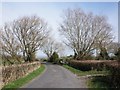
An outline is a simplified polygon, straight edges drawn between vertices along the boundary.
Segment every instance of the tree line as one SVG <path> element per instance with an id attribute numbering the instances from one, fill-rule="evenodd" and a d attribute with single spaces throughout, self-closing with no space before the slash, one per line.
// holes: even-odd
<path id="1" fill-rule="evenodd" d="M 44 19 L 37 16 L 25 16 L 11 22 L 5 23 L 3 27 L 0 30 L 0 34 L 1 38 L 0 39 L 1 51 L 1 55 L 3 58 L 11 63 L 15 63 L 10 60 L 12 59 L 16 61 L 21 62 L 20 58 L 22 58 L 24 62 L 28 62 L 35 61 L 36 57 L 36 51 L 41 50 L 50 58 L 54 52 L 60 53 L 59 52 L 63 50 L 64 50 L 63 45 L 63 43 L 69 47 L 74 51 L 74 58 L 78 60 L 82 60 L 96 52 L 96 54 L 101 56 L 105 59 L 107 59 L 107 54 L 106 54 L 108 51 L 113 53 L 118 56 L 120 55 L 120 44 L 116 43 L 117 44 L 113 44 L 114 36 L 113 38 L 112 31 L 112 27 L 108 22 L 106 17 L 104 16 L 93 15 L 93 13 L 85 13 L 82 9 L 78 8 L 74 9 L 69 9 L 65 10 L 62 20 L 61 24 L 59 26 L 59 31 L 62 35 L 59 37 L 64 38 L 62 43 L 61 43 L 56 40 L 50 35 L 51 29 L 48 24 Z"/>

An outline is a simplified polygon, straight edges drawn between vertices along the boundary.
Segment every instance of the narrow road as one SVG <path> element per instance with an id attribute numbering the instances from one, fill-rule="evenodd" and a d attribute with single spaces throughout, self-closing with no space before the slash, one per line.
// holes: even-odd
<path id="1" fill-rule="evenodd" d="M 21 88 L 86 88 L 85 81 L 84 79 L 81 79 L 74 74 L 72 73 L 68 70 L 62 67 L 63 66 L 55 65 L 47 63 L 46 66 L 47 67 L 45 72 L 41 75 L 36 78 Z"/>

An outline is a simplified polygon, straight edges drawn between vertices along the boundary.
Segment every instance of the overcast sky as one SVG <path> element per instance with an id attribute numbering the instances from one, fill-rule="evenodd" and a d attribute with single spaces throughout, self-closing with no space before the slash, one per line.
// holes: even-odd
<path id="1" fill-rule="evenodd" d="M 108 17 L 108 22 L 112 25 L 113 29 L 113 33 L 116 37 L 115 41 L 117 41 L 118 33 L 118 3 L 116 2 L 102 2 L 104 3 L 96 2 L 73 2 L 75 3 L 71 2 L 67 3 L 63 2 L 53 2 L 55 3 L 49 2 L 19 2 L 3 2 L 2 5 L 2 22 L 0 22 L 0 25 L 2 25 L 6 22 L 13 21 L 13 20 L 23 16 L 29 16 L 36 15 L 41 17 L 44 18 L 53 29 L 54 37 L 58 40 L 60 40 L 60 36 L 58 35 L 57 30 L 58 26 L 61 21 L 61 17 L 63 13 L 62 14 L 63 10 L 64 10 L 68 8 L 80 8 L 84 10 L 86 12 L 93 12 L 94 15 L 103 15 Z M 40 51 L 38 55 L 39 57 L 40 53 L 42 55 Z M 70 54 L 73 52 L 69 53 L 65 52 L 68 54 Z M 1 20 L 1 16 L 0 14 L 0 18 Z"/>

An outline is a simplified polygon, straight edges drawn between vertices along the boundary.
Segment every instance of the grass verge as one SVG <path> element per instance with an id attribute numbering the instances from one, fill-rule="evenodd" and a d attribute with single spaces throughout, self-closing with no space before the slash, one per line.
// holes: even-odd
<path id="1" fill-rule="evenodd" d="M 102 71 L 93 70 L 89 71 L 81 71 L 72 67 L 67 65 L 63 65 L 63 67 L 69 70 L 73 73 L 79 76 L 93 75 L 98 74 L 102 74 L 105 76 L 92 76 L 92 78 L 87 79 L 87 82 L 86 83 L 89 89 L 90 90 L 111 90 L 109 82 L 107 75 L 109 75 L 109 71 L 104 70 Z"/>
<path id="2" fill-rule="evenodd" d="M 9 83 L 2 88 L 2 90 L 9 90 L 7 89 L 12 90 L 18 88 L 19 88 L 27 83 L 34 78 L 39 75 L 45 70 L 45 66 L 43 65 L 41 65 L 41 67 L 31 73 L 24 77 L 14 81 L 10 83 Z"/>
<path id="3" fill-rule="evenodd" d="M 79 76 L 94 75 L 97 74 L 102 74 L 106 75 L 110 72 L 105 70 L 101 71 L 94 70 L 88 71 L 83 71 L 79 70 L 67 65 L 63 65 L 63 67 L 69 70 L 73 73 L 78 75 Z"/>
<path id="4" fill-rule="evenodd" d="M 90 89 L 91 90 L 93 89 L 91 88 L 95 88 L 95 90 L 113 90 L 115 88 L 113 87 L 112 86 L 108 78 L 108 76 L 95 76 L 94 78 L 93 76 L 91 80 L 90 78 L 87 82 L 87 84 Z"/>

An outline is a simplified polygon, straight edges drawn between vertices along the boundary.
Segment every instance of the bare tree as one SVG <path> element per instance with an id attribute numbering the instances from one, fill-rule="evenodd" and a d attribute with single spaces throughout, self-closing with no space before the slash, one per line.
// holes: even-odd
<path id="1" fill-rule="evenodd" d="M 99 44 L 104 44 L 104 42 L 110 42 L 112 37 L 111 35 L 111 31 L 112 29 L 110 25 L 107 21 L 105 17 L 103 16 L 95 16 L 91 13 L 86 13 L 80 9 L 78 8 L 76 9 L 67 9 L 64 14 L 63 21 L 60 25 L 59 31 L 65 36 L 66 40 L 65 42 L 67 46 L 71 47 L 74 51 L 77 59 L 84 59 L 88 54 L 89 56 L 89 53 L 93 52 L 98 45 Z"/>
<path id="2" fill-rule="evenodd" d="M 12 22 L 8 24 L 5 24 L 5 25 L 2 31 L 5 33 L 3 34 L 2 35 L 2 39 L 3 47 L 2 47 L 6 53 L 12 55 L 16 55 L 16 53 L 17 55 L 19 48 L 21 53 L 22 52 L 24 60 L 26 61 L 24 62 L 30 61 L 34 61 L 35 59 L 35 55 L 36 51 L 40 49 L 43 45 L 44 40 L 46 39 L 49 33 L 49 28 L 47 24 L 43 19 L 36 16 L 26 17 L 28 16 L 24 17 L 23 17 L 19 19 L 15 20 Z"/>
<path id="3" fill-rule="evenodd" d="M 19 61 L 20 62 L 19 58 L 18 57 L 19 53 L 20 55 L 20 46 L 16 38 L 15 37 L 14 32 L 12 32 L 10 24 L 5 24 L 5 25 L 1 30 L 1 40 L 0 40 L 2 51 L 2 55 L 5 61 L 6 60 L 9 61 L 12 65 L 15 61 Z M 10 58 L 8 58 L 9 55 Z M 12 57 L 12 62 L 11 60 Z"/>
<path id="4" fill-rule="evenodd" d="M 35 59 L 35 52 L 41 48 L 46 37 L 48 36 L 49 32 L 48 26 L 46 22 L 43 19 L 36 16 L 32 16 L 30 17 L 24 17 L 17 20 L 13 22 L 13 24 L 12 28 L 14 32 L 14 33 L 18 39 L 21 45 L 22 53 L 23 51 L 24 60 L 27 61 L 34 61 Z"/>
<path id="5" fill-rule="evenodd" d="M 118 50 L 120 47 L 120 43 L 116 42 L 113 42 L 109 45 L 108 52 L 111 53 L 115 55 L 115 54 Z"/>
<path id="6" fill-rule="evenodd" d="M 94 46 L 95 48 L 96 46 L 96 51 L 99 52 L 103 51 L 102 50 L 102 49 L 106 49 L 108 51 L 114 39 L 114 37 L 112 35 L 111 30 L 112 32 L 112 27 L 111 26 L 107 21 L 106 17 L 102 16 L 96 16 L 95 15 L 94 20 L 93 22 L 97 30 L 98 31 L 99 31 L 97 38 L 96 36 L 96 40 Z"/>
<path id="7" fill-rule="evenodd" d="M 42 50 L 48 57 L 49 59 L 51 57 L 54 52 L 60 53 L 63 49 L 63 47 L 62 43 L 58 42 L 57 41 L 50 37 L 48 37 L 45 42 L 44 46 L 43 46 Z"/>
<path id="8" fill-rule="evenodd" d="M 0 29 L 0 58 L 2 55 L 2 29 Z"/>
<path id="9" fill-rule="evenodd" d="M 2 30 L 0 28 L 0 65 L 2 65 L 2 60 L 3 62 L 2 57 Z"/>

